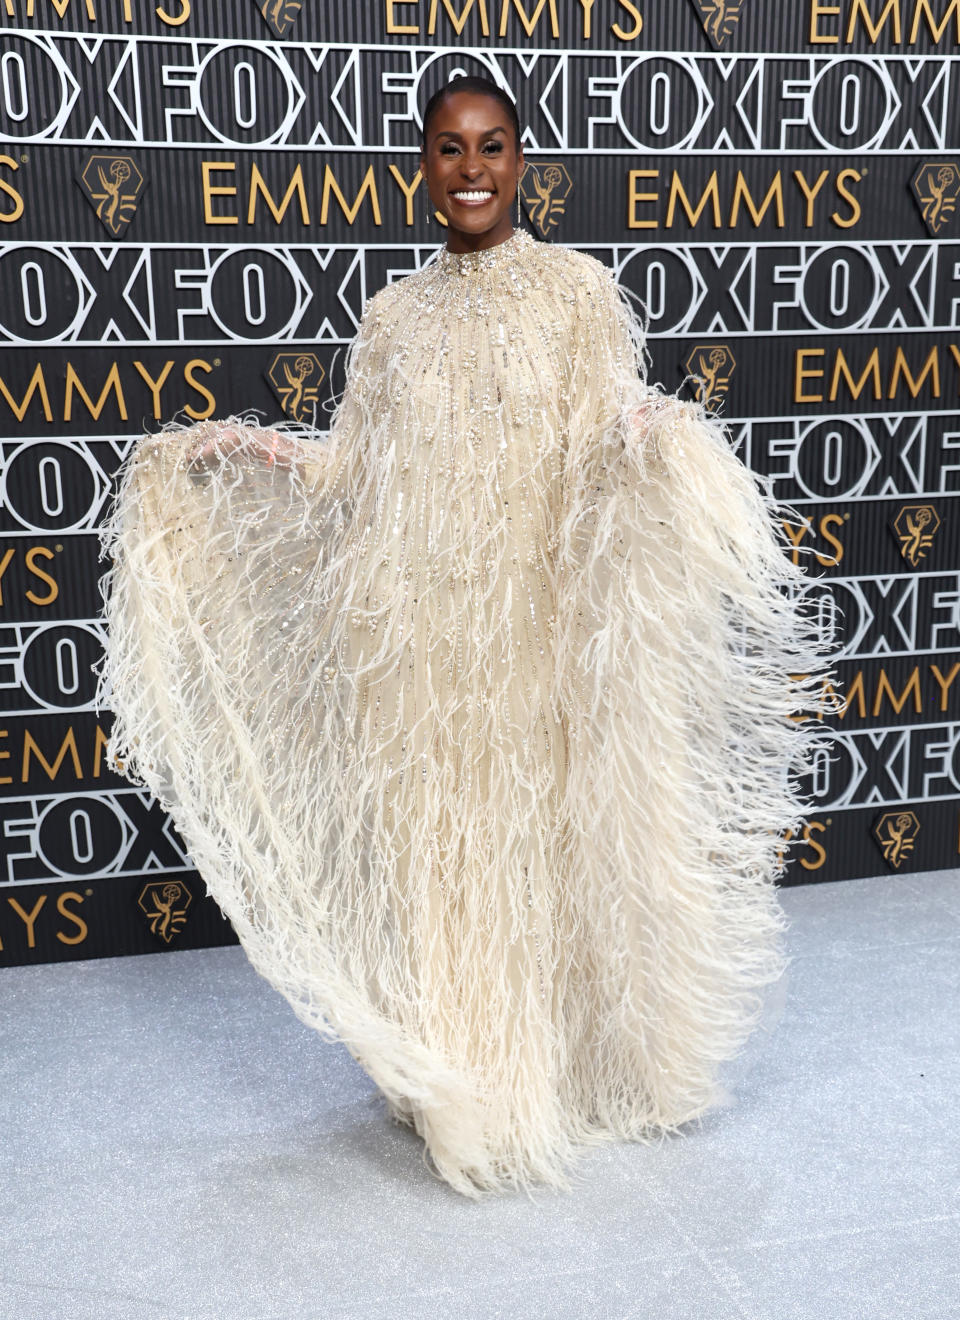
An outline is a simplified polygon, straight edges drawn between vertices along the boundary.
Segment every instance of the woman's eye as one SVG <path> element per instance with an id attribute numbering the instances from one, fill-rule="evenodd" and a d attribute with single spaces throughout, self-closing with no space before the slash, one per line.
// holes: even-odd
<path id="1" fill-rule="evenodd" d="M 483 150 L 488 154 L 500 154 L 503 149 L 503 144 L 498 141 L 492 141 L 485 144 Z M 440 154 L 449 156 L 456 153 L 460 150 L 456 144 L 449 142 L 440 147 Z"/>

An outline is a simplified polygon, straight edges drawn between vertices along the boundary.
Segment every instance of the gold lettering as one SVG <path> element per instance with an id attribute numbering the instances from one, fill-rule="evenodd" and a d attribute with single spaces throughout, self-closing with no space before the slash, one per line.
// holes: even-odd
<path id="1" fill-rule="evenodd" d="M 399 186 L 405 198 L 405 224 L 411 227 L 414 223 L 414 214 L 413 207 L 415 194 L 421 183 L 423 176 L 418 168 L 409 185 L 395 164 L 391 163 L 388 168 L 391 175 Z"/>
<path id="2" fill-rule="evenodd" d="M 882 399 L 882 390 L 878 347 L 874 347 L 859 381 L 854 382 L 850 368 L 842 348 L 838 348 L 830 388 L 829 401 L 837 400 L 841 375 L 845 381 L 852 398 L 857 399 L 865 388 L 868 378 L 872 378 L 875 400 Z"/>
<path id="3" fill-rule="evenodd" d="M 892 399 L 896 396 L 901 374 L 913 399 L 916 399 L 927 376 L 932 374 L 933 397 L 940 398 L 939 349 L 935 346 L 931 349 L 918 378 L 914 380 L 902 348 L 898 346 L 888 390 L 888 399 Z"/>
<path id="4" fill-rule="evenodd" d="M 949 345 L 951 354 L 959 368 L 960 366 L 960 350 L 956 344 Z M 960 394 L 960 386 L 958 386 L 958 394 Z"/>
<path id="5" fill-rule="evenodd" d="M 849 168 L 840 172 L 837 178 L 836 187 L 837 192 L 851 207 L 851 216 L 845 220 L 835 211 L 830 217 L 833 223 L 842 228 L 851 228 L 859 222 L 862 213 L 862 209 L 858 200 L 845 185 L 850 180 L 860 183 L 863 174 L 856 170 Z"/>
<path id="6" fill-rule="evenodd" d="M 181 26 L 189 19 L 191 11 L 191 0 L 178 0 L 180 7 L 180 13 L 175 16 L 170 16 L 162 7 L 157 6 L 155 11 L 160 20 L 170 26 L 174 27 Z"/>
<path id="7" fill-rule="evenodd" d="M 0 212 L 0 223 L 12 223 L 20 219 L 24 210 L 24 204 L 22 196 L 11 184 L 0 178 L 0 193 L 10 197 L 14 203 L 14 209 L 10 211 Z M 19 169 L 19 163 L 9 156 L 0 153 L 0 165 L 15 171 Z"/>
<path id="8" fill-rule="evenodd" d="M 591 12 L 596 0 L 579 0 L 583 13 L 583 36 L 585 40 L 591 39 L 592 33 Z"/>
<path id="9" fill-rule="evenodd" d="M 53 6 L 57 14 L 58 18 L 62 19 L 65 15 L 70 5 L 71 0 L 52 0 Z M 92 21 L 96 21 L 96 18 L 93 0 L 85 0 L 86 17 Z M 33 5 L 32 0 L 29 0 L 27 16 L 33 18 Z"/>
<path id="10" fill-rule="evenodd" d="M 2 580 L 7 568 L 15 556 L 16 552 L 15 546 L 6 550 L 0 562 L 0 608 L 2 608 L 4 603 L 3 598 Z"/>
<path id="11" fill-rule="evenodd" d="M 201 161 L 204 222 L 208 225 L 236 225 L 240 222 L 236 215 L 229 216 L 213 215 L 211 200 L 215 195 L 236 195 L 237 191 L 236 186 L 216 185 L 211 184 L 211 175 L 217 171 L 233 172 L 237 166 L 235 161 L 224 162 L 208 161 Z"/>
<path id="12" fill-rule="evenodd" d="M 817 554 L 818 562 L 823 566 L 834 566 L 839 564 L 844 556 L 844 543 L 831 532 L 830 528 L 842 526 L 845 520 L 841 514 L 831 513 L 823 517 L 820 522 L 820 532 L 823 537 L 835 550 L 835 554 L 831 556 Z"/>
<path id="13" fill-rule="evenodd" d="M 27 947 L 33 949 L 36 945 L 34 930 L 36 919 L 47 898 L 47 894 L 41 894 L 37 899 L 30 913 L 27 913 L 16 898 L 8 896 L 7 901 L 22 919 L 27 927 L 28 941 Z"/>
<path id="14" fill-rule="evenodd" d="M 779 169 L 769 183 L 761 200 L 757 200 L 742 170 L 738 170 L 734 184 L 727 227 L 735 229 L 741 219 L 741 210 L 747 211 L 754 228 L 759 227 L 769 212 L 774 210 L 776 227 L 782 229 L 786 226 L 784 183 L 785 173 Z M 718 174 L 714 171 L 700 196 L 687 194 L 680 172 L 672 173 L 664 228 L 673 228 L 680 210 L 684 212 L 691 227 L 700 224 L 708 207 L 712 210 L 714 228 L 724 228 Z M 654 169 L 634 169 L 628 171 L 628 228 L 659 228 L 658 220 L 640 218 L 640 207 L 658 204 L 661 193 L 640 191 L 641 182 L 648 179 L 659 181 L 661 171 Z M 804 226 L 810 228 L 815 224 L 816 202 L 830 176 L 830 171 L 824 168 L 812 183 L 801 169 L 795 169 L 792 175 L 804 199 Z M 837 174 L 836 187 L 838 193 L 851 207 L 851 215 L 845 218 L 835 212 L 831 218 L 839 227 L 851 227 L 859 222 L 862 212 L 859 202 L 848 186 L 851 181 L 859 183 L 862 176 L 857 170 L 847 169 Z"/>
<path id="15" fill-rule="evenodd" d="M 798 548 L 810 530 L 810 522 L 806 521 L 799 524 L 792 524 L 786 521 L 782 521 L 782 526 L 793 546 L 791 557 L 795 565 L 799 563 L 799 552 Z"/>
<path id="16" fill-rule="evenodd" d="M 855 699 L 860 719 L 864 719 L 866 715 L 866 704 L 863 671 L 859 669 L 852 683 L 847 685 L 846 693 L 847 703 L 845 708 L 840 713 L 839 718 L 843 719 L 852 708 Z"/>
<path id="17" fill-rule="evenodd" d="M 71 362 L 67 361 L 66 370 L 66 382 L 64 412 L 64 422 L 72 421 L 73 394 L 75 389 L 80 396 L 93 418 L 98 420 L 105 405 L 107 397 L 111 389 L 115 392 L 120 419 L 126 421 L 128 416 L 119 376 L 118 363 L 113 363 L 108 374 L 97 403 L 93 403 Z"/>
<path id="18" fill-rule="evenodd" d="M 818 403 L 823 401 L 823 394 L 809 395 L 803 392 L 805 380 L 817 378 L 822 380 L 825 374 L 824 369 L 808 368 L 806 364 L 806 358 L 825 357 L 825 349 L 821 348 L 795 350 L 794 403 Z"/>
<path id="19" fill-rule="evenodd" d="M 903 44 L 906 7 L 904 0 L 850 0 L 845 32 L 841 39 L 839 30 L 835 33 L 824 31 L 819 24 L 822 17 L 839 18 L 838 29 L 842 23 L 843 6 L 838 4 L 825 4 L 818 0 L 810 0 L 810 17 L 809 40 L 812 44 L 838 44 L 842 40 L 848 45 L 854 44 L 860 29 L 868 41 L 875 44 L 882 38 L 885 29 L 889 31 L 892 44 Z M 935 14 L 933 0 L 912 0 L 912 17 L 908 41 L 912 45 L 916 45 L 923 23 L 934 42 L 941 42 L 953 21 L 955 28 L 955 42 L 960 45 L 960 0 L 939 0 L 940 18 Z"/>
<path id="20" fill-rule="evenodd" d="M 617 4 L 630 15 L 634 22 L 634 26 L 628 31 L 624 31 L 617 22 L 611 24 L 610 31 L 619 39 L 624 42 L 633 40 L 641 34 L 643 26 L 643 17 L 631 0 L 616 0 Z"/>
<path id="21" fill-rule="evenodd" d="M 960 0 L 951 0 L 943 16 L 942 20 L 938 25 L 931 10 L 929 0 L 918 0 L 915 10 L 908 44 L 915 44 L 918 38 L 921 18 L 925 18 L 931 35 L 935 42 L 939 42 L 945 34 L 952 16 L 955 23 L 955 43 L 960 45 Z"/>
<path id="22" fill-rule="evenodd" d="M 55 553 L 45 546 L 33 546 L 26 552 L 25 559 L 26 566 L 29 572 L 42 581 L 48 584 L 50 590 L 43 596 L 39 596 L 30 589 L 25 592 L 29 601 L 38 606 L 48 606 L 56 600 L 59 594 L 59 586 L 55 579 L 36 564 L 36 560 L 39 556 L 49 561 L 55 558 Z"/>
<path id="23" fill-rule="evenodd" d="M 890 683 L 885 669 L 880 669 L 880 675 L 872 711 L 873 716 L 880 715 L 884 694 L 888 696 L 895 712 L 899 715 L 912 692 L 914 700 L 914 709 L 917 714 L 922 713 L 922 701 L 919 680 L 919 669 L 915 665 L 902 692 L 898 697 L 893 690 Z"/>
<path id="24" fill-rule="evenodd" d="M 930 669 L 940 688 L 940 712 L 946 712 L 948 692 L 960 669 L 960 662 L 955 662 L 948 676 L 945 677 L 937 664 L 931 664 Z"/>
<path id="25" fill-rule="evenodd" d="M 637 214 L 637 206 L 642 203 L 657 203 L 659 199 L 659 192 L 637 192 L 637 182 L 642 179 L 659 179 L 659 170 L 629 170 L 628 175 L 628 227 L 632 229 L 652 229 L 658 227 L 658 219 L 638 219 Z"/>
<path id="26" fill-rule="evenodd" d="M 42 365 L 38 364 L 35 369 L 22 400 L 18 406 L 1 376 L 0 378 L 0 393 L 14 414 L 18 421 L 22 421 L 35 392 L 39 394 L 45 419 L 49 422 L 53 422 L 53 415 L 46 388 Z"/>
<path id="27" fill-rule="evenodd" d="M 108 737 L 98 723 L 96 730 L 93 758 L 92 778 L 100 778 L 103 760 L 109 741 Z"/>
<path id="28" fill-rule="evenodd" d="M 825 827 L 821 822 L 812 821 L 805 823 L 801 836 L 801 841 L 809 846 L 820 857 L 814 861 L 808 861 L 800 856 L 800 865 L 809 870 L 815 870 L 822 866 L 826 858 L 826 852 L 820 844 L 811 838 L 811 830 L 823 831 Z M 794 830 L 788 829 L 782 836 L 777 850 L 779 864 L 783 865 L 785 846 L 795 839 Z"/>
<path id="29" fill-rule="evenodd" d="M 814 202 L 829 175 L 829 169 L 822 170 L 816 182 L 811 186 L 808 182 L 802 170 L 796 169 L 793 173 L 794 178 L 806 198 L 805 227 L 810 228 L 814 223 Z"/>
<path id="30" fill-rule="evenodd" d="M 467 0 L 459 16 L 454 10 L 452 0 L 442 0 L 443 6 L 457 35 L 461 34 L 476 0 Z M 486 0 L 477 0 L 482 34 L 486 37 L 490 37 L 490 31 L 486 4 Z M 428 18 L 428 26 L 427 33 L 431 36 L 435 34 L 438 14 L 438 0 L 432 0 Z M 413 28 L 415 32 L 419 29 Z"/>
<path id="31" fill-rule="evenodd" d="M 811 0 L 809 40 L 811 44 L 839 44 L 839 34 L 833 35 L 821 33 L 818 25 L 820 17 L 829 16 L 838 16 L 841 11 L 839 5 L 827 5 L 820 3 L 820 0 Z"/>
<path id="32" fill-rule="evenodd" d="M 25 785 L 29 779 L 31 754 L 36 758 L 49 780 L 55 780 L 65 759 L 69 753 L 76 779 L 82 780 L 83 774 L 74 731 L 71 726 L 62 742 L 52 765 L 47 760 L 28 729 L 24 733 L 21 779 Z"/>
<path id="33" fill-rule="evenodd" d="M 403 34 L 416 35 L 420 32 L 418 25 L 403 25 L 398 22 L 395 13 L 396 8 L 401 5 L 408 7 L 413 4 L 418 4 L 420 0 L 385 0 L 386 6 L 386 30 L 388 34 Z"/>
<path id="34" fill-rule="evenodd" d="M 191 359 L 184 368 L 184 376 L 186 383 L 198 393 L 206 398 L 208 402 L 205 411 L 198 411 L 189 404 L 185 406 L 186 413 L 195 420 L 203 420 L 210 417 L 216 408 L 215 396 L 200 382 L 195 379 L 194 371 L 201 370 L 209 374 L 214 369 L 209 363 L 202 359 Z"/>
<path id="35" fill-rule="evenodd" d="M 893 23 L 893 42 L 900 43 L 902 39 L 900 0 L 888 0 L 875 24 L 864 0 L 853 0 L 850 10 L 846 39 L 846 44 L 853 44 L 858 18 L 862 21 L 870 41 L 876 42 L 888 20 L 892 15 Z"/>
<path id="36" fill-rule="evenodd" d="M 695 212 L 684 190 L 678 174 L 675 170 L 673 173 L 667 211 L 666 226 L 669 230 L 673 226 L 677 200 L 679 200 L 686 214 L 691 227 L 695 227 L 708 203 L 712 203 L 714 222 L 714 228 L 718 229 L 722 228 L 717 171 L 713 171 Z"/>
<path id="37" fill-rule="evenodd" d="M 827 853 L 821 843 L 811 837 L 811 831 L 824 832 L 826 827 L 821 821 L 812 821 L 805 824 L 803 831 L 803 839 L 815 853 L 816 859 L 810 862 L 804 857 L 800 857 L 800 866 L 809 871 L 820 869 L 826 861 Z"/>
<path id="38" fill-rule="evenodd" d="M 785 225 L 785 218 L 781 171 L 778 172 L 759 209 L 756 206 L 747 184 L 742 170 L 738 170 L 730 219 L 730 228 L 734 228 L 738 221 L 741 202 L 745 204 L 755 228 L 759 226 L 767 210 L 776 200 L 777 226 L 782 229 Z"/>
<path id="39" fill-rule="evenodd" d="M 71 900 L 77 903 L 83 903 L 83 898 L 77 891 L 64 891 L 58 896 L 56 904 L 58 912 L 78 927 L 78 933 L 72 937 L 67 936 L 60 932 L 56 931 L 56 938 L 64 944 L 73 945 L 80 943 L 86 939 L 88 932 L 87 923 L 78 915 L 65 907 L 66 900 Z"/>
<path id="40" fill-rule="evenodd" d="M 511 7 L 515 8 L 528 37 L 532 35 L 545 5 L 549 3 L 551 33 L 554 38 L 559 38 L 559 27 L 556 0 L 537 0 L 536 7 L 532 17 L 528 17 L 522 0 L 501 0 L 501 11 L 499 29 L 499 37 L 506 35 L 510 11 Z"/>
<path id="41" fill-rule="evenodd" d="M 2 749 L 0 752 L 0 760 L 10 760 L 11 754 L 8 750 Z M 12 784 L 13 780 L 12 776 L 0 776 L 0 784 Z M 6 739 L 8 736 L 8 730 L 4 729 L 0 729 L 0 739 Z M 8 551 L 8 555 L 13 552 Z M 5 559 L 4 564 L 7 562 Z"/>
<path id="42" fill-rule="evenodd" d="M 247 224 L 252 225 L 255 221 L 257 199 L 258 195 L 262 195 L 268 206 L 276 223 L 281 222 L 296 192 L 299 201 L 302 225 L 310 225 L 310 218 L 302 171 L 302 165 L 298 163 L 291 178 L 286 192 L 278 208 L 255 162 L 251 167 L 250 188 L 247 216 Z"/>
<path id="43" fill-rule="evenodd" d="M 348 204 L 328 163 L 324 168 L 324 178 L 321 209 L 320 223 L 325 225 L 328 221 L 329 206 L 331 192 L 335 196 L 349 223 L 353 223 L 358 213 L 365 194 L 369 191 L 375 224 L 379 227 L 382 223 L 378 197 L 372 165 L 368 167 L 356 197 L 352 206 Z"/>
<path id="44" fill-rule="evenodd" d="M 153 418 L 158 420 L 162 417 L 160 391 L 174 364 L 173 360 L 166 360 L 159 379 L 154 380 L 144 364 L 138 360 L 134 360 L 133 365 L 147 384 L 151 392 L 153 403 Z"/>

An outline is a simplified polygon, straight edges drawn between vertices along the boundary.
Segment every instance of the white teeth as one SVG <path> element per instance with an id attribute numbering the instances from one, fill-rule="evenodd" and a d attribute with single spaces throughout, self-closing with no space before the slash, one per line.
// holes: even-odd
<path id="1" fill-rule="evenodd" d="M 479 190 L 472 190 L 468 191 L 463 191 L 452 194 L 456 200 L 467 201 L 475 201 L 486 200 L 492 197 L 493 193 L 489 191 Z"/>

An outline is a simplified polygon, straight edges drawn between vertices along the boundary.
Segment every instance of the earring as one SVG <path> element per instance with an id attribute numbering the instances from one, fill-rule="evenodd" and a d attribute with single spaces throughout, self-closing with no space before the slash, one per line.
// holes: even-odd
<path id="1" fill-rule="evenodd" d="M 521 228 L 521 199 L 519 182 L 518 182 L 516 198 L 517 198 L 517 218 L 516 227 Z"/>

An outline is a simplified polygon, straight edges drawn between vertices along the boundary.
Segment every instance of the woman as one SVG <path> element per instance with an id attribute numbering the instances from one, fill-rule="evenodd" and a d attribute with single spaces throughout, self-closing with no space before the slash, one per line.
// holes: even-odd
<path id="1" fill-rule="evenodd" d="M 131 463 L 103 543 L 112 556 L 103 696 L 116 712 L 111 753 L 170 810 L 210 891 L 232 923 L 252 963 L 325 1038 L 342 1040 L 383 1091 L 391 1117 L 416 1127 L 434 1171 L 466 1196 L 540 1182 L 568 1189 L 570 1165 L 586 1144 L 674 1132 L 718 1100 L 717 1065 L 735 1053 L 759 1018 L 761 992 L 784 968 L 775 886 L 784 832 L 802 819 L 796 779 L 815 742 L 829 632 L 782 589 L 803 587 L 772 505 L 704 410 L 646 387 L 640 322 L 606 268 L 588 255 L 535 242 L 510 221 L 524 159 L 512 101 L 486 80 L 455 79 L 428 103 L 420 168 L 448 240 L 434 263 L 370 298 L 347 363 L 347 384 L 326 443 L 291 425 L 267 432 L 232 419 L 144 438 Z"/>

